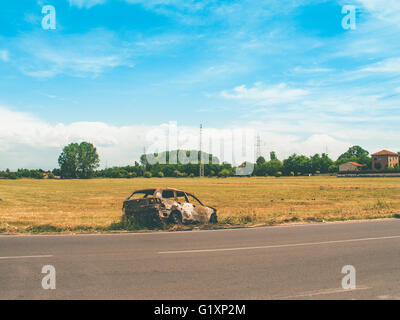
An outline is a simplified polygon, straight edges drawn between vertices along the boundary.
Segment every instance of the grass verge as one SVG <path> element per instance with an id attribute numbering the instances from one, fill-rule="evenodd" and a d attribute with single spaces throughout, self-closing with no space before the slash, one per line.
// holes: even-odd
<path id="1" fill-rule="evenodd" d="M 207 205 L 217 208 L 219 221 L 218 225 L 167 226 L 158 230 L 190 230 L 194 228 L 221 228 L 285 224 L 292 223 L 305 223 L 400 217 L 400 178 L 347 178 L 325 177 L 291 177 L 271 178 L 179 178 L 64 180 L 0 180 L 0 233 L 79 233 L 124 232 L 128 231 L 143 232 L 150 230 L 134 224 L 129 226 L 121 224 L 122 202 L 133 190 L 152 187 L 175 187 L 195 194 Z"/>

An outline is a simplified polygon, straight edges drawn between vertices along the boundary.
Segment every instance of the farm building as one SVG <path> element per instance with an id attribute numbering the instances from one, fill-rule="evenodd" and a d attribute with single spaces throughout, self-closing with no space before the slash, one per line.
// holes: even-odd
<path id="1" fill-rule="evenodd" d="M 376 171 L 384 170 L 392 168 L 394 168 L 399 165 L 399 154 L 386 150 L 382 150 L 382 151 L 372 154 L 372 169 Z"/>
<path id="2" fill-rule="evenodd" d="M 360 171 L 363 166 L 363 165 L 360 164 L 355 162 L 346 162 L 348 163 L 344 163 L 340 165 L 339 166 L 339 172 L 351 172 Z"/>

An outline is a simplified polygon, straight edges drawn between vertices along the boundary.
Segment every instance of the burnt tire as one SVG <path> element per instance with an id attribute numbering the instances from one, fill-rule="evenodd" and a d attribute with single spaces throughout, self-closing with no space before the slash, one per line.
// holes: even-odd
<path id="1" fill-rule="evenodd" d="M 216 213 L 214 212 L 210 217 L 209 222 L 214 224 L 218 223 L 218 221 Z"/>
<path id="2" fill-rule="evenodd" d="M 178 211 L 173 211 L 170 216 L 170 222 L 174 224 L 182 224 L 182 216 L 180 212 Z"/>

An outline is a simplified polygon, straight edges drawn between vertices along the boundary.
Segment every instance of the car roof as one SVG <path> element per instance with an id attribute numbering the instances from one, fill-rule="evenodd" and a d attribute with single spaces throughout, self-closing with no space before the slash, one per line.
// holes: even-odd
<path id="1" fill-rule="evenodd" d="M 185 193 L 186 195 L 194 197 L 197 201 L 199 201 L 202 206 L 203 204 L 194 194 L 177 189 L 173 188 L 166 187 L 168 188 L 156 188 L 142 189 L 134 191 L 126 200 L 127 200 L 135 194 L 138 193 L 154 194 L 153 195 L 157 192 L 161 192 L 166 190 L 170 191 L 181 192 Z"/>
<path id="2" fill-rule="evenodd" d="M 185 191 L 167 187 L 168 188 L 157 188 L 143 189 L 134 191 L 134 193 L 151 193 L 149 192 L 155 193 L 157 191 L 163 191 L 165 190 L 174 191 L 187 193 Z"/>
<path id="3" fill-rule="evenodd" d="M 157 189 L 142 189 L 138 190 L 135 190 L 134 193 L 146 193 L 153 192 Z"/>

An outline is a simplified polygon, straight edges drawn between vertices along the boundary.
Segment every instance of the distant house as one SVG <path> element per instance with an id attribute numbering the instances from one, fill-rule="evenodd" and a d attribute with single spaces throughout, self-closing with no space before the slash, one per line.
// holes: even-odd
<path id="1" fill-rule="evenodd" d="M 372 169 L 376 171 L 384 170 L 386 169 L 395 168 L 397 164 L 398 166 L 399 164 L 399 154 L 386 150 L 382 150 L 382 151 L 372 154 Z"/>
<path id="2" fill-rule="evenodd" d="M 346 162 L 348 163 L 344 163 L 340 165 L 339 166 L 339 172 L 351 172 L 360 171 L 363 166 L 363 165 L 360 164 L 355 162 Z"/>

